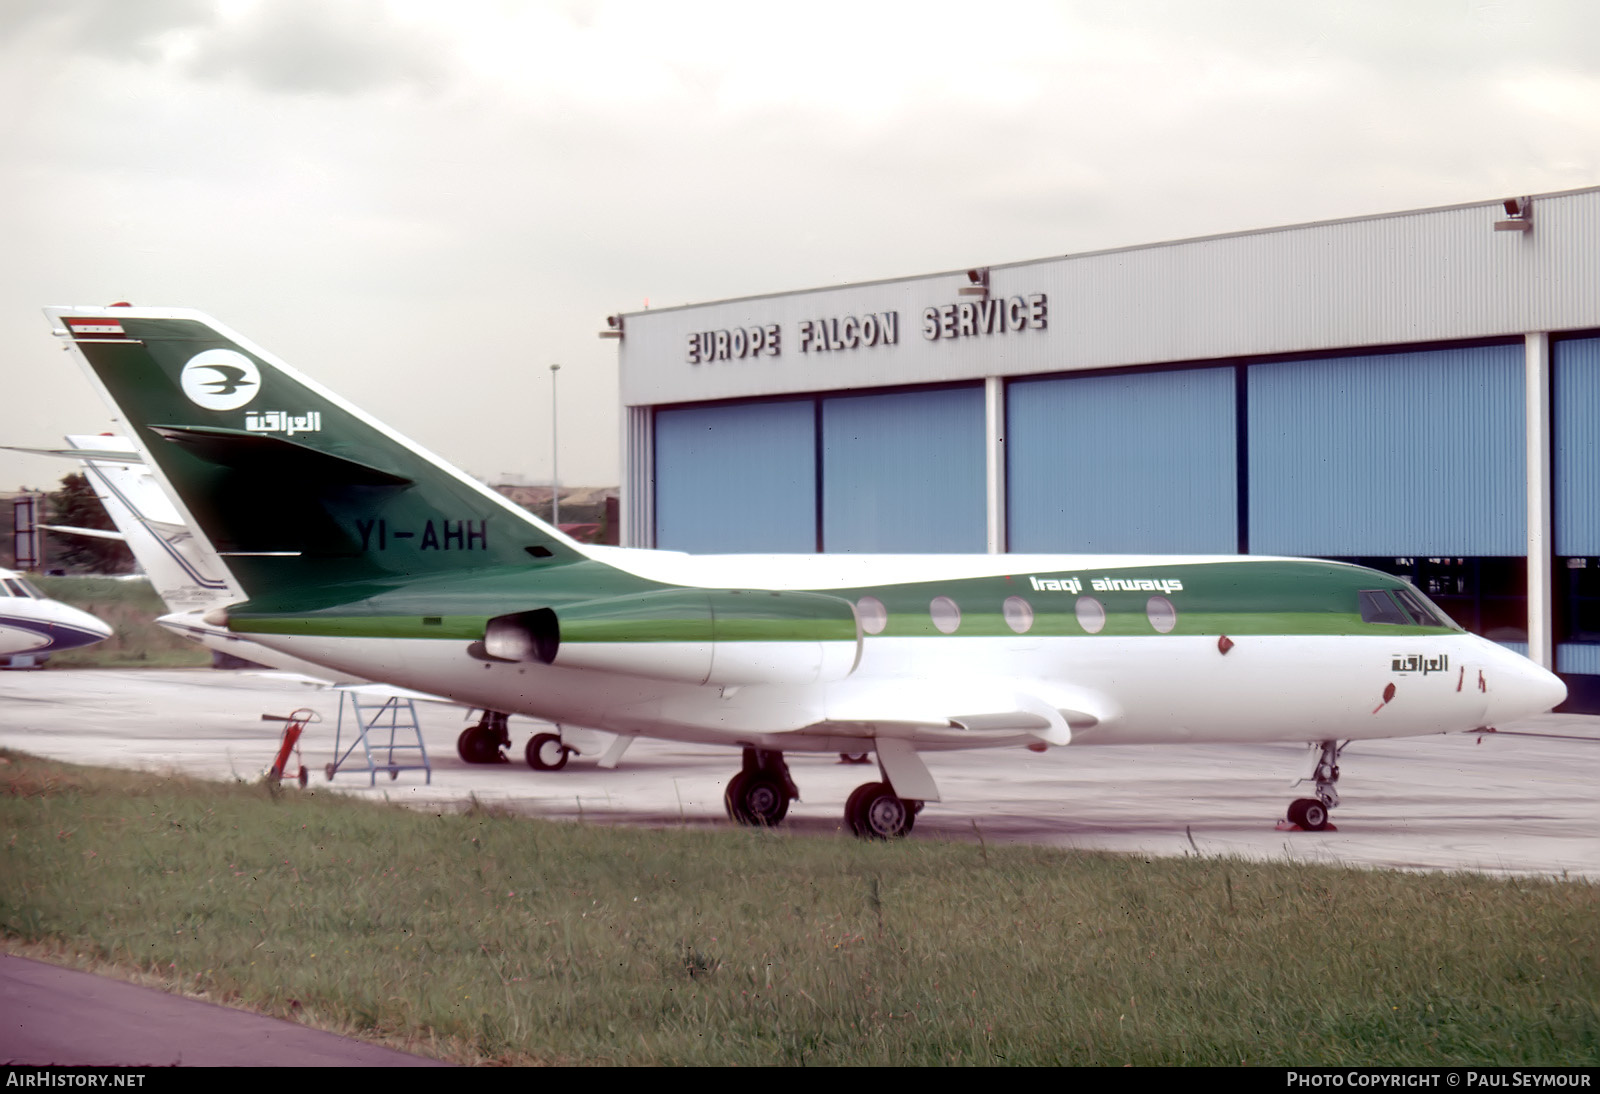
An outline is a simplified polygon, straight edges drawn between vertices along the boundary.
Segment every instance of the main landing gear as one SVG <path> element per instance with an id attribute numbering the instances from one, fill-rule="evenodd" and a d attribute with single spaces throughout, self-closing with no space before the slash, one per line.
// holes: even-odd
<path id="1" fill-rule="evenodd" d="M 579 750 L 564 743 L 559 734 L 541 733 L 531 737 L 525 748 L 524 756 L 531 769 L 542 771 L 556 771 L 564 768 L 570 755 Z"/>
<path id="2" fill-rule="evenodd" d="M 922 810 L 923 802 L 900 798 L 888 782 L 874 782 L 858 787 L 847 800 L 845 811 L 845 823 L 857 837 L 865 839 L 891 839 L 903 837 L 911 831 L 917 814 Z"/>
<path id="3" fill-rule="evenodd" d="M 743 767 L 728 783 L 724 798 L 727 814 L 734 822 L 751 826 L 769 827 L 779 824 L 786 816 L 790 803 L 801 798 L 781 752 L 747 748 L 743 752 Z M 845 823 L 852 833 L 863 839 L 890 839 L 902 837 L 911 831 L 916 816 L 923 809 L 923 801 L 900 798 L 890 783 L 885 781 L 865 784 L 852 793 L 845 807 Z"/>
<path id="4" fill-rule="evenodd" d="M 774 826 L 783 820 L 792 801 L 801 799 L 781 752 L 744 748 L 743 753 L 743 768 L 729 782 L 724 795 L 725 808 L 729 817 L 737 823 L 754 826 Z"/>
<path id="5" fill-rule="evenodd" d="M 1340 777 L 1338 759 L 1348 741 L 1342 746 L 1335 740 L 1326 740 L 1320 743 L 1320 751 L 1312 775 L 1295 783 L 1314 782 L 1316 797 L 1295 799 L 1288 808 L 1287 819 L 1292 824 L 1306 831 L 1320 831 L 1330 829 L 1329 813 L 1340 801 L 1335 785 Z"/>
<path id="6" fill-rule="evenodd" d="M 479 722 L 462 731 L 457 740 L 458 755 L 469 764 L 509 763 L 502 750 L 511 744 L 507 727 L 508 715 L 503 712 L 484 710 Z"/>

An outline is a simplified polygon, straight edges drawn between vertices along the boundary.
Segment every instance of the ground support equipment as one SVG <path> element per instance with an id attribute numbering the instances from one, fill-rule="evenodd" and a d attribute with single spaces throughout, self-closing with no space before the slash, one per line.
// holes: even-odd
<path id="1" fill-rule="evenodd" d="M 343 691 L 336 725 L 335 760 L 324 768 L 330 782 L 338 772 L 348 767 L 359 770 L 363 758 L 371 787 L 375 785 L 378 771 L 387 772 L 393 781 L 401 771 L 420 770 L 426 772 L 426 782 L 431 785 L 431 766 L 423 740 L 414 701 L 391 696 L 381 704 L 364 703 L 355 691 Z M 348 748 L 343 746 L 347 701 L 354 727 Z M 353 763 L 350 758 L 359 746 L 364 755 Z M 381 739 L 386 730 L 388 739 L 386 744 Z"/>

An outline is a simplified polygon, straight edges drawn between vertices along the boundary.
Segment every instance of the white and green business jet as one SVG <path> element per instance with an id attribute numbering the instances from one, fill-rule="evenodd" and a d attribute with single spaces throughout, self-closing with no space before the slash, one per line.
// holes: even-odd
<path id="1" fill-rule="evenodd" d="M 875 752 L 882 777 L 850 795 L 844 818 L 859 836 L 892 837 L 908 833 L 923 802 L 939 800 L 922 751 L 1098 744 L 1299 741 L 1320 745 L 1310 796 L 1293 802 L 1288 817 L 1305 829 L 1323 828 L 1334 804 L 1340 741 L 1467 730 L 1549 709 L 1566 695 L 1561 681 L 1522 657 L 1460 629 L 1407 582 L 1367 569 L 1313 560 L 1188 556 L 704 556 L 579 545 L 202 314 L 186 309 L 47 308 L 57 334 L 73 344 L 192 526 L 223 557 L 245 598 L 210 617 L 261 644 L 356 676 L 449 697 L 463 704 L 637 736 L 731 745 L 744 753 L 725 795 L 729 815 L 746 824 L 777 824 L 798 795 L 784 753 Z"/>

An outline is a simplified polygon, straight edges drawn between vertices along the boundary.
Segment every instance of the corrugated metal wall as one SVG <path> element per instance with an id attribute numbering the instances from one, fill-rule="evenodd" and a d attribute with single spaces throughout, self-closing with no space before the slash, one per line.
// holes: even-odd
<path id="1" fill-rule="evenodd" d="M 1007 388 L 1008 546 L 1016 552 L 1233 553 L 1237 547 L 1237 490 L 1234 368 L 1223 368 L 1011 382 Z"/>
<path id="2" fill-rule="evenodd" d="M 1526 490 L 1523 472 L 1525 435 L 1522 346 L 1517 345 L 1255 365 L 1249 369 L 1249 468 L 1250 546 L 1253 553 L 1349 556 L 1415 555 L 1514 556 L 1526 553 Z"/>
<path id="3" fill-rule="evenodd" d="M 986 545 L 985 498 L 984 392 L 980 386 L 960 388 L 829 398 L 822 400 L 823 524 L 824 551 L 835 552 L 919 553 L 983 553 Z"/>
<path id="4" fill-rule="evenodd" d="M 815 552 L 816 544 L 815 403 L 808 399 L 732 406 L 659 410 L 655 420 L 655 538 L 657 547 L 701 553 Z"/>
<path id="5" fill-rule="evenodd" d="M 626 405 L 658 405 L 728 398 L 1057 373 L 1066 371 L 1489 338 L 1535 331 L 1587 330 L 1600 324 L 1600 188 L 1535 197 L 1531 232 L 1495 232 L 1505 212 L 1495 201 L 1048 258 L 990 268 L 992 299 L 1047 297 L 1047 324 L 975 337 L 924 337 L 923 310 L 961 303 L 965 270 L 629 314 L 620 348 L 622 402 Z M 801 323 L 891 313 L 899 317 L 894 341 L 803 353 Z M 686 352 L 691 334 L 770 329 L 779 333 L 779 352 L 694 363 Z"/>

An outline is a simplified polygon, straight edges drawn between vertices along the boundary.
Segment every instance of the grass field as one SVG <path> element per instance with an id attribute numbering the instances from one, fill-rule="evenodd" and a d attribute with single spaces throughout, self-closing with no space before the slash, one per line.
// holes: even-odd
<path id="1" fill-rule="evenodd" d="M 1600 888 L 1586 883 L 1407 874 L 1210 859 L 1164 860 L 914 840 L 885 844 L 752 830 L 643 830 L 542 822 L 481 811 L 437 817 L 320 793 L 75 768 L 11 753 L 0 757 L 0 935 L 11 950 L 121 975 L 460 1062 L 614 1064 L 1600 1064 Z"/>
<path id="2" fill-rule="evenodd" d="M 209 651 L 160 627 L 154 621 L 167 610 L 147 580 L 141 578 L 85 577 L 31 577 L 45 595 L 91 613 L 114 628 L 113 637 L 94 645 L 51 655 L 47 668 L 122 667 L 177 667 L 206 666 L 212 662 Z"/>

